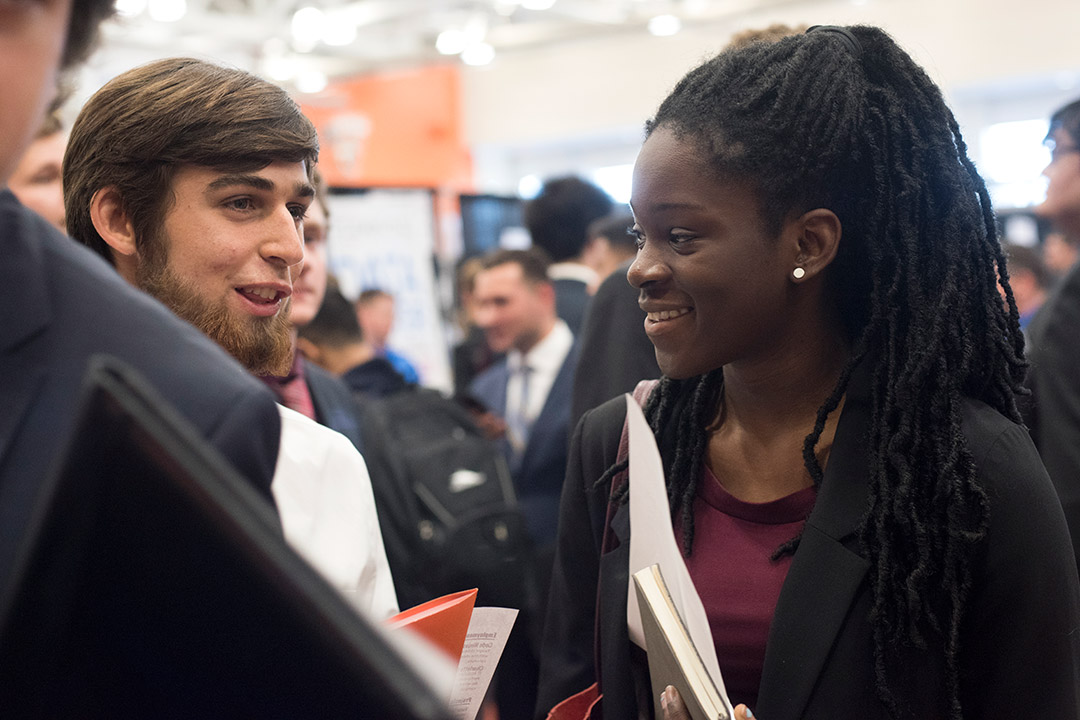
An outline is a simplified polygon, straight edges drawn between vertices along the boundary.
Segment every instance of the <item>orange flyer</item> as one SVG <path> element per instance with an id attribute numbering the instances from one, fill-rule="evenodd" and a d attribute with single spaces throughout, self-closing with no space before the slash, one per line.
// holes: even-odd
<path id="1" fill-rule="evenodd" d="M 460 660 L 475 602 L 478 589 L 472 589 L 443 596 L 426 602 L 404 611 L 386 620 L 388 626 L 396 628 L 407 627 L 420 634 L 445 652 L 456 662 Z"/>

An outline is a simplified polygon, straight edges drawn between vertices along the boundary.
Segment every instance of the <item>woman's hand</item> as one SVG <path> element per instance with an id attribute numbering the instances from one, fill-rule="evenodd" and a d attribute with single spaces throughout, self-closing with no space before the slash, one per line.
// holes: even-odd
<path id="1" fill-rule="evenodd" d="M 664 720 L 692 720 L 688 711 L 677 690 L 672 686 L 667 686 L 661 697 L 661 703 L 664 710 Z M 750 709 L 744 704 L 739 704 L 734 709 L 734 720 L 752 720 L 754 717 Z"/>

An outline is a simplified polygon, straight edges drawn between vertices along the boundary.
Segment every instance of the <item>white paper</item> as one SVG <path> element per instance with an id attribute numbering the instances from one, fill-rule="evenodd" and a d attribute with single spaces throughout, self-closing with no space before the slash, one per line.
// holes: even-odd
<path id="1" fill-rule="evenodd" d="M 704 664 L 725 703 L 731 708 L 721 674 L 707 616 L 675 539 L 661 458 L 652 432 L 639 405 L 630 394 L 626 394 L 629 441 L 629 503 L 631 534 L 630 548 L 627 617 L 630 639 L 641 648 L 646 648 L 633 579 L 634 572 L 658 563 L 673 601 Z"/>
<path id="2" fill-rule="evenodd" d="M 516 609 L 492 607 L 474 607 L 450 699 L 450 708 L 460 720 L 475 720 L 518 613 Z"/>

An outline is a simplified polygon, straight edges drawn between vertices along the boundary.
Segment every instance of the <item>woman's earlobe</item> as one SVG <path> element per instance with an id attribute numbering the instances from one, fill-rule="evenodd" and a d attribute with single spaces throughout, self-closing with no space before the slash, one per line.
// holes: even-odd
<path id="1" fill-rule="evenodd" d="M 136 237 L 132 222 L 123 204 L 119 191 L 113 185 L 98 190 L 92 197 L 90 205 L 90 217 L 93 225 L 98 234 L 111 249 L 115 255 L 134 256 L 137 252 Z"/>
<path id="2" fill-rule="evenodd" d="M 795 268 L 792 273 L 793 280 L 798 281 L 815 276 L 825 270 L 835 258 L 838 251 L 842 233 L 842 226 L 838 217 L 833 211 L 819 207 L 804 214 L 798 220 L 797 254 L 795 260 Z"/>

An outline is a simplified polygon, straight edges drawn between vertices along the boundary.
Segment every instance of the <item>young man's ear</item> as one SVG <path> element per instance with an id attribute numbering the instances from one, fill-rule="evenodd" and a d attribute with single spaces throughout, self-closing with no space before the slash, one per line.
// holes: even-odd
<path id="1" fill-rule="evenodd" d="M 119 191 L 113 185 L 98 190 L 91 199 L 90 214 L 95 230 L 110 248 L 114 265 L 123 277 L 130 281 L 134 281 L 134 271 L 138 264 L 138 257 L 133 224 L 123 204 Z"/>
<path id="2" fill-rule="evenodd" d="M 822 273 L 835 258 L 838 250 L 842 232 L 841 222 L 833 211 L 823 208 L 818 208 L 805 213 L 794 222 L 795 258 L 791 269 L 792 277 L 796 282 L 814 277 Z"/>

